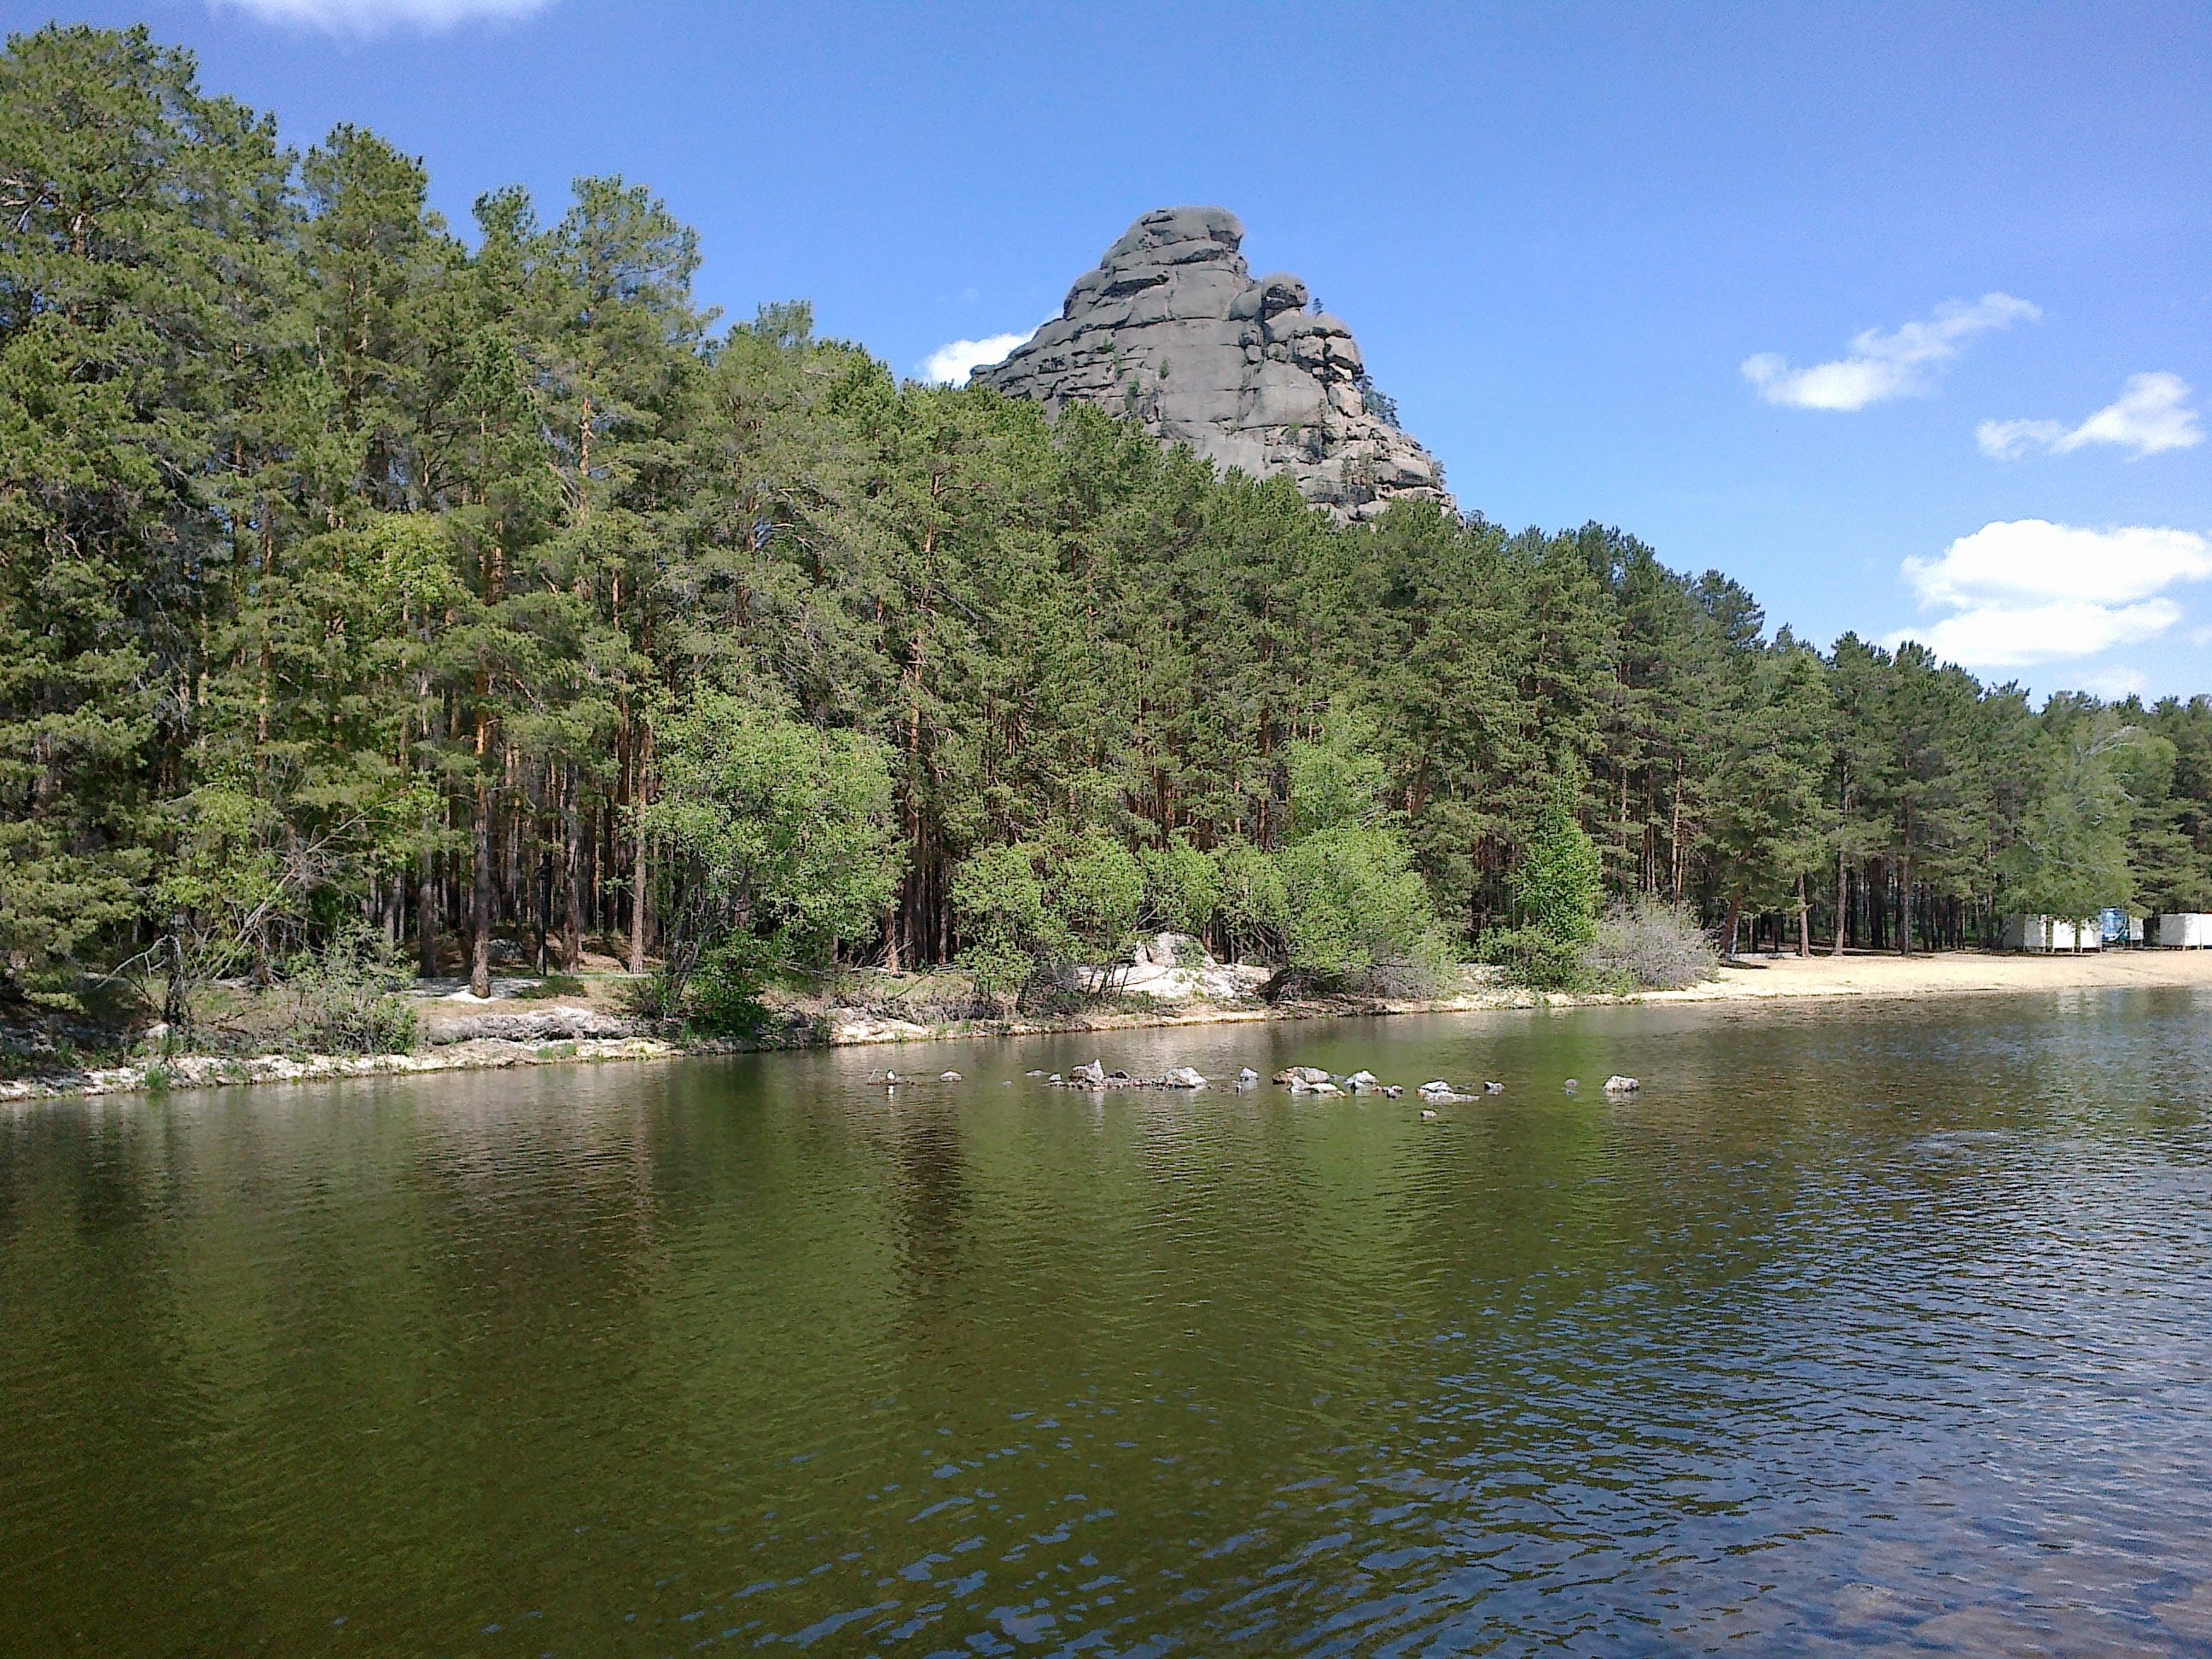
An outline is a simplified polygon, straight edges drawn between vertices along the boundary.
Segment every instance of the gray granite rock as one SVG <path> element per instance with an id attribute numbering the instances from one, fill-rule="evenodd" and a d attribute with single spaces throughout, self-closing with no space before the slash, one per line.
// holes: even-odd
<path id="1" fill-rule="evenodd" d="M 1219 467 L 1237 467 L 1259 478 L 1287 473 L 1306 498 L 1347 521 L 1372 519 L 1395 500 L 1430 501 L 1456 511 L 1437 463 L 1413 439 L 1369 409 L 1360 389 L 1364 365 L 1351 331 L 1339 318 L 1310 311 L 1306 284 L 1286 272 L 1253 277 L 1240 252 L 1243 222 L 1219 207 L 1160 209 L 1140 218 L 1070 290 L 1060 314 L 1000 363 L 975 370 L 975 381 L 1042 403 L 1050 416 L 1073 401 L 1135 416 L 1165 444 L 1186 444 Z"/>

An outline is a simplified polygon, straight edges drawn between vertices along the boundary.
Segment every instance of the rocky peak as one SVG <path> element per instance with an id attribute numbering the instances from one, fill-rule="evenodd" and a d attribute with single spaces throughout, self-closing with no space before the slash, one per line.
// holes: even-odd
<path id="1" fill-rule="evenodd" d="M 1306 284 L 1286 272 L 1253 278 L 1240 250 L 1245 229 L 1236 216 L 1217 207 L 1163 209 L 1143 216 L 1069 291 L 1061 314 L 1000 363 L 975 371 L 975 382 L 1043 403 L 1049 416 L 1073 400 L 1134 416 L 1166 444 L 1187 444 L 1215 464 L 1263 478 L 1286 472 L 1308 499 L 1349 521 L 1374 518 L 1395 500 L 1432 501 L 1455 510 L 1437 462 L 1413 440 L 1367 405 L 1363 360 L 1348 327 L 1331 314 L 1310 312 Z"/>

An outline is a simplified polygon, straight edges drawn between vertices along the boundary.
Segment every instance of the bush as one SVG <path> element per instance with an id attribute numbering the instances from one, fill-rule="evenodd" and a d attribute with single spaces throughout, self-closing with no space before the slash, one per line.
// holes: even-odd
<path id="1" fill-rule="evenodd" d="M 1288 908 L 1288 968 L 1295 977 L 1321 988 L 1352 988 L 1382 994 L 1419 995 L 1436 982 L 1445 957 L 1427 888 L 1412 866 L 1409 851 L 1395 831 L 1347 824 L 1308 834 L 1275 855 Z"/>
<path id="2" fill-rule="evenodd" d="M 372 1054 L 404 1052 L 414 1047 L 419 1032 L 416 1015 L 401 993 L 413 980 L 412 969 L 398 960 L 393 945 L 379 930 L 357 925 L 336 934 L 319 949 L 295 957 L 289 966 L 283 988 L 289 1006 L 287 1035 L 293 1044 L 322 1053 Z"/>
<path id="3" fill-rule="evenodd" d="M 1038 872 L 1047 855 L 1037 843 L 1025 842 L 981 848 L 955 868 L 950 897 L 964 947 L 957 961 L 973 975 L 976 997 L 1002 1014 L 1011 1014 L 1029 983 L 1073 956 L 1074 940 L 1046 898 L 1045 885 Z"/>
<path id="4" fill-rule="evenodd" d="M 1140 855 L 1145 886 L 1144 917 L 1151 928 L 1196 935 L 1203 934 L 1212 924 L 1221 902 L 1222 875 L 1215 860 L 1194 847 L 1185 832 L 1177 831 L 1164 848 L 1145 849 Z"/>
<path id="5" fill-rule="evenodd" d="M 1645 894 L 1612 907 L 1597 927 L 1595 938 L 1584 956 L 1591 972 L 1598 979 L 1631 989 L 1673 989 L 1708 980 L 1718 970 L 1718 955 L 1689 908 Z"/>
<path id="6" fill-rule="evenodd" d="M 1210 855 L 1217 873 L 1217 916 L 1230 960 L 1251 958 L 1279 963 L 1286 956 L 1290 917 L 1289 898 L 1278 862 L 1263 850 L 1240 838 L 1224 842 Z"/>
<path id="7" fill-rule="evenodd" d="M 1534 926 L 1522 928 L 1494 929 L 1483 934 L 1478 951 L 1480 960 L 1503 968 L 1510 981 L 1532 990 L 1572 992 L 1589 988 L 1590 975 L 1583 948 Z"/>
<path id="8" fill-rule="evenodd" d="M 749 1036 L 757 1035 L 769 1021 L 759 998 L 767 976 L 781 964 L 783 954 L 777 942 L 737 933 L 703 954 L 684 989 L 678 1012 L 690 1028 L 703 1035 L 717 1036 Z"/>

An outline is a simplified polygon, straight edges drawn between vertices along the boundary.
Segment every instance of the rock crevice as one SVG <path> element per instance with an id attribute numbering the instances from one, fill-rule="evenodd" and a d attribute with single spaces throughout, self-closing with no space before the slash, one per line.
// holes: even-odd
<path id="1" fill-rule="evenodd" d="M 1158 210 L 1141 217 L 1070 290 L 1060 314 L 1000 363 L 975 370 L 974 381 L 1042 403 L 1049 416 L 1078 401 L 1134 416 L 1165 444 L 1184 444 L 1222 468 L 1237 467 L 1258 478 L 1288 474 L 1306 498 L 1349 522 L 1375 518 L 1395 500 L 1431 501 L 1455 511 L 1437 463 L 1413 440 L 1367 404 L 1364 362 L 1349 329 L 1335 316 L 1310 311 L 1306 284 L 1286 272 L 1253 277 L 1240 251 L 1244 228 L 1236 216 L 1217 207 Z"/>

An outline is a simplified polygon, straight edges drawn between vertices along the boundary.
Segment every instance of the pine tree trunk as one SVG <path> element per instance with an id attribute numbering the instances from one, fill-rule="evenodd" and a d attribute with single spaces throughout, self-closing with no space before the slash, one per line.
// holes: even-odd
<path id="1" fill-rule="evenodd" d="M 490 943 L 494 890 L 491 852 L 491 811 L 489 779 L 479 772 L 476 783 L 472 817 L 474 862 L 470 990 L 476 997 L 487 998 L 490 995 Z"/>
<path id="2" fill-rule="evenodd" d="M 1850 891 L 1847 859 L 1843 850 L 1838 848 L 1836 929 L 1832 954 L 1839 957 L 1844 953 L 1850 916 Z"/>
<path id="3" fill-rule="evenodd" d="M 419 972 L 425 977 L 434 977 L 441 970 L 439 887 L 435 851 L 427 846 L 420 856 L 416 922 Z M 426 821 L 426 837 L 430 827 Z"/>
<path id="4" fill-rule="evenodd" d="M 577 800 L 578 781 L 574 765 L 565 768 L 563 791 L 563 854 L 562 865 L 564 903 L 560 957 L 563 971 L 574 972 L 580 962 L 581 952 L 581 852 L 580 820 Z"/>
<path id="5" fill-rule="evenodd" d="M 1808 900 L 1804 876 L 1801 874 L 1797 880 L 1797 903 L 1799 930 L 1799 954 L 1801 957 L 1810 957 L 1813 954 Z"/>

